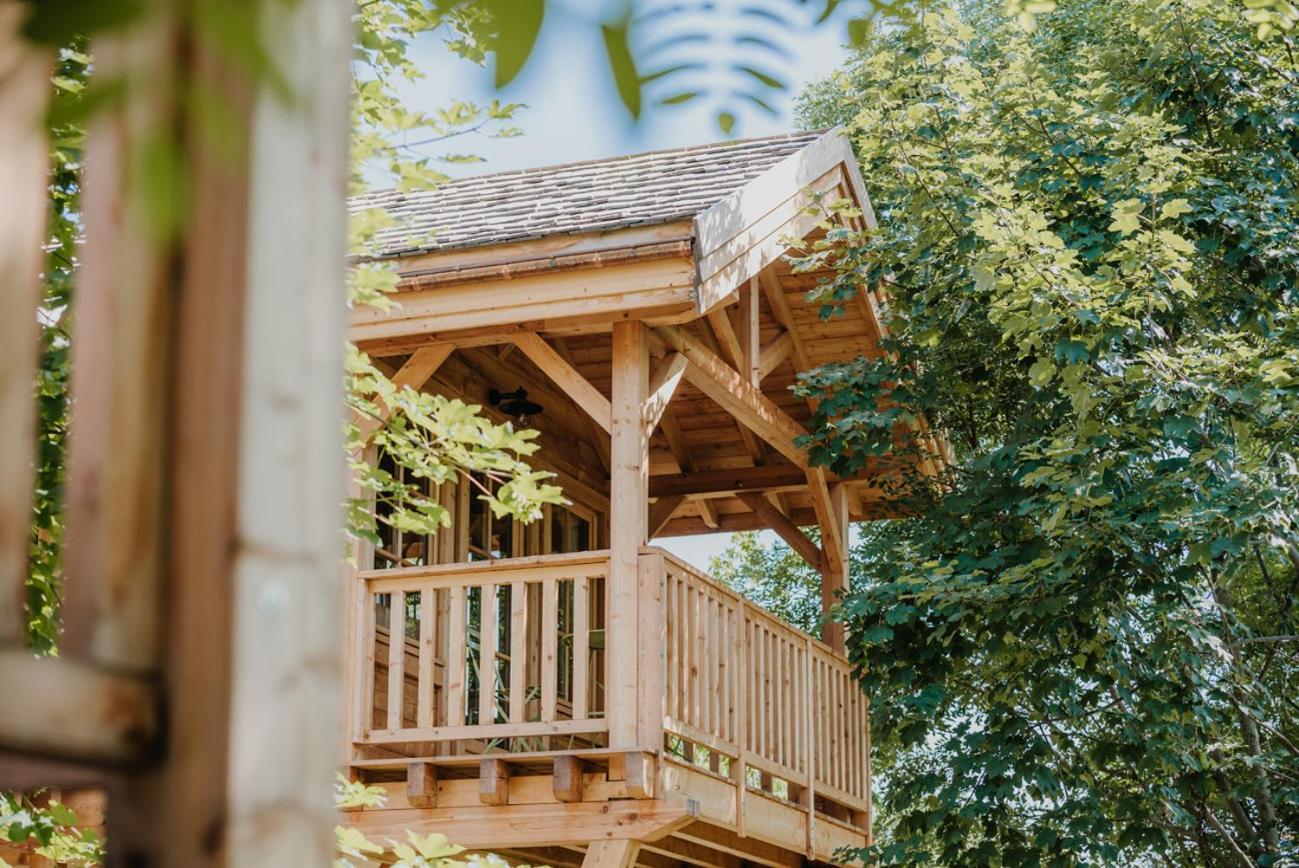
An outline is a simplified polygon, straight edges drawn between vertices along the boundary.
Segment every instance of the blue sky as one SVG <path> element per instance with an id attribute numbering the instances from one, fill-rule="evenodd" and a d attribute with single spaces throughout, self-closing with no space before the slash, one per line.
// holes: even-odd
<path id="1" fill-rule="evenodd" d="M 718 110 L 739 105 L 734 137 L 764 136 L 792 130 L 794 99 L 805 84 L 827 76 L 845 60 L 845 19 L 841 14 L 816 27 L 813 22 L 822 5 L 782 0 L 704 0 L 690 11 L 674 11 L 642 29 L 638 49 L 664 44 L 680 32 L 709 33 L 708 44 L 689 43 L 653 53 L 642 73 L 684 60 L 704 63 L 703 67 L 660 80 L 647 90 L 647 109 L 634 123 L 619 102 L 607 68 L 604 45 L 596 24 L 608 7 L 599 0 L 551 2 L 536 50 L 518 80 L 499 93 L 493 89 L 490 71 L 460 59 L 445 49 L 440 34 L 429 34 L 414 45 L 414 55 L 428 77 L 407 87 L 402 96 L 411 108 L 432 112 L 454 98 L 484 102 L 494 98 L 528 105 L 516 118 L 524 134 L 518 138 L 494 139 L 478 135 L 458 139 L 447 149 L 479 155 L 485 162 L 451 165 L 443 170 L 456 177 L 698 144 L 726 138 L 715 121 Z M 661 540 L 665 548 L 705 570 L 710 558 L 725 549 L 729 533 Z M 788 83 L 783 91 L 754 88 L 752 77 L 736 71 L 736 65 L 751 65 Z M 771 114 L 727 95 L 738 90 L 761 90 L 777 113 Z M 695 89 L 713 91 L 683 105 L 664 107 L 651 102 L 671 93 Z M 740 41 L 754 34 L 787 50 L 783 55 Z M 786 20 L 782 26 L 765 17 L 740 14 L 741 7 L 768 9 Z"/>

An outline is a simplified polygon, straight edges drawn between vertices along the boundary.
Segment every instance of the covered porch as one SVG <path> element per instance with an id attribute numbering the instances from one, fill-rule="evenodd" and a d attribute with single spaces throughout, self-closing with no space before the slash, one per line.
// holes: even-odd
<path id="1" fill-rule="evenodd" d="M 787 625 L 651 542 L 658 536 L 769 528 L 820 572 L 826 609 L 846 583 L 849 521 L 889 514 L 880 483 L 899 468 L 873 467 L 856 479 L 840 479 L 810 464 L 798 444 L 812 409 L 789 390 L 799 370 L 876 352 L 885 327 L 870 287 L 830 321 L 805 296 L 821 274 L 793 272 L 784 258 L 791 241 L 823 230 L 823 200 L 841 198 L 857 204 L 859 222 L 873 219 L 846 143 L 832 130 L 458 181 L 430 195 L 394 194 L 371 201 L 403 222 L 390 247 L 403 279 L 392 311 L 357 311 L 351 336 L 397 383 L 481 405 L 495 420 L 525 423 L 540 432 L 534 465 L 553 472 L 570 502 L 528 525 L 492 516 L 466 480 L 426 490 L 454 515 L 452 528 L 432 535 L 386 531 L 379 546 L 360 549 L 351 591 L 347 770 L 390 791 L 386 808 L 348 813 L 343 820 L 380 836 L 407 828 L 444 831 L 454 842 L 535 863 L 647 865 L 830 862 L 838 849 L 864 846 L 870 837 L 869 705 L 851 675 L 840 624 L 826 623 L 822 642 Z M 451 227 L 432 244 L 412 248 L 406 235 L 420 225 Z M 927 443 L 924 431 L 897 433 Z"/>

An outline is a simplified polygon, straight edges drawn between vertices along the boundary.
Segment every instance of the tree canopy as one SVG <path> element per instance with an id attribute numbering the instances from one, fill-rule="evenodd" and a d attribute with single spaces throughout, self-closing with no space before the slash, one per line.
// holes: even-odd
<path id="1" fill-rule="evenodd" d="M 804 377 L 799 389 L 821 398 L 811 440 L 814 460 L 846 474 L 897 451 L 895 427 L 922 415 L 948 438 L 955 456 L 941 480 L 909 479 L 895 490 L 910 517 L 870 526 L 855 553 L 859 581 L 841 607 L 851 629 L 850 652 L 872 699 L 876 767 L 882 799 L 880 843 L 866 855 L 885 864 L 998 865 L 1280 865 L 1299 857 L 1299 646 L 1294 602 L 1299 578 L 1299 71 L 1285 4 L 1174 0 L 1075 0 L 1023 27 L 997 1 L 918 4 L 802 100 L 806 126 L 847 125 L 880 225 L 862 236 L 835 227 L 804 263 L 833 265 L 837 278 L 817 290 L 828 314 L 863 282 L 887 289 L 892 332 L 886 357 L 821 368 Z"/>

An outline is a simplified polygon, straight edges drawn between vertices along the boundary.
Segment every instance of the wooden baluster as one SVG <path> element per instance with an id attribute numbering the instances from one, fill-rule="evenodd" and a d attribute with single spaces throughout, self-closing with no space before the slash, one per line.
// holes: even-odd
<path id="1" fill-rule="evenodd" d="M 690 659 L 689 655 L 690 637 L 689 598 L 688 578 L 684 573 L 677 576 L 676 593 L 677 619 L 677 630 L 678 636 L 677 649 L 678 692 L 677 701 L 678 711 L 677 718 L 679 722 L 685 723 L 689 721 L 690 671 Z"/>
<path id="2" fill-rule="evenodd" d="M 541 695 L 541 721 L 546 722 L 554 721 L 556 717 L 556 706 L 558 687 L 557 651 L 558 645 L 558 602 L 559 580 L 549 579 L 542 583 L 542 619 L 541 623 L 542 639 Z"/>
<path id="3" fill-rule="evenodd" d="M 670 571 L 666 575 L 665 601 L 666 641 L 666 691 L 667 701 L 666 712 L 674 722 L 680 720 L 679 683 L 680 660 L 677 646 L 679 631 L 679 619 L 680 615 L 676 600 L 677 590 L 677 582 L 675 574 Z"/>
<path id="4" fill-rule="evenodd" d="M 479 725 L 490 725 L 495 723 L 496 666 L 497 637 L 497 585 L 488 583 L 480 587 L 479 669 Z"/>
<path id="5" fill-rule="evenodd" d="M 734 714 L 732 684 L 732 675 L 734 668 L 732 663 L 733 647 L 733 636 L 731 628 L 732 609 L 729 598 L 722 597 L 719 601 L 718 633 L 716 637 L 717 648 L 719 656 L 719 705 L 720 713 L 718 735 L 724 741 L 734 741 L 733 726 Z"/>
<path id="6" fill-rule="evenodd" d="M 524 582 L 516 581 L 511 584 L 511 606 L 509 719 L 511 723 L 523 723 L 525 715 L 526 693 L 526 641 L 527 623 L 526 619 L 527 597 L 527 587 Z"/>
<path id="7" fill-rule="evenodd" d="M 588 718 L 588 664 L 590 651 L 588 577 L 580 575 L 573 580 L 573 642 L 572 719 L 583 720 Z M 606 645 L 609 638 L 606 632 Z"/>
<path id="8" fill-rule="evenodd" d="M 416 725 L 421 728 L 432 727 L 434 696 L 435 658 L 436 591 L 432 587 L 426 586 L 420 590 L 419 657 L 417 683 L 417 706 Z"/>
<path id="9" fill-rule="evenodd" d="M 447 657 L 444 670 L 445 683 L 444 688 L 446 707 L 445 723 L 449 726 L 463 726 L 465 721 L 465 698 L 467 643 L 466 604 L 466 586 L 456 585 L 449 589 L 448 629 Z"/>
<path id="10" fill-rule="evenodd" d="M 403 717 L 402 710 L 404 691 L 405 659 L 405 591 L 393 591 L 390 596 L 387 715 L 387 729 L 396 730 L 403 728 Z"/>

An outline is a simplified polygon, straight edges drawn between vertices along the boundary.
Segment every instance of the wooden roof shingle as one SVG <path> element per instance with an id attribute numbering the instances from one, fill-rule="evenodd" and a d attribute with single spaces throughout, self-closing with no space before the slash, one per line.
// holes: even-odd
<path id="1" fill-rule="evenodd" d="M 824 134 L 824 130 L 718 143 L 453 180 L 432 190 L 411 192 L 389 191 L 367 194 L 351 200 L 351 209 L 382 208 L 397 222 L 375 236 L 376 252 L 387 257 L 508 243 L 559 235 L 607 231 L 688 220 Z"/>

